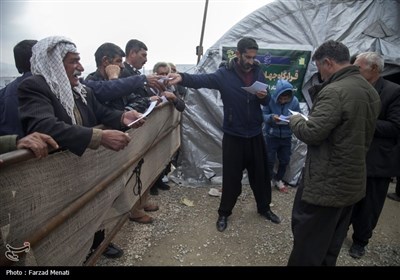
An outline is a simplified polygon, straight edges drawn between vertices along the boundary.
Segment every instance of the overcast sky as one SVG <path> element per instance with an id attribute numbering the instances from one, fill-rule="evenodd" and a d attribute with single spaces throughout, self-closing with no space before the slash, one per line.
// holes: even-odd
<path id="1" fill-rule="evenodd" d="M 35 39 L 39 40 L 48 36 L 59 35 L 68 37 L 76 44 L 81 56 L 81 61 L 85 69 L 85 75 L 95 70 L 94 52 L 102 43 L 109 42 L 117 44 L 124 50 L 127 41 L 131 39 L 138 39 L 144 42 L 148 48 L 148 61 L 144 68 L 150 69 L 159 61 L 173 62 L 177 64 L 196 64 L 197 58 L 195 48 L 199 45 L 204 12 L 205 0 L 162 0 L 156 1 L 148 0 L 112 1 L 90 0 L 50 0 L 33 0 L 29 1 L 1 0 L 0 31 L 1 43 L 0 62 L 15 65 L 12 50 L 16 43 L 25 39 Z M 257 9 L 272 1 L 270 0 L 209 0 L 207 18 L 203 42 L 204 52 L 216 42 L 226 32 L 236 23 Z M 0 68 L 0 77 L 4 72 Z"/>

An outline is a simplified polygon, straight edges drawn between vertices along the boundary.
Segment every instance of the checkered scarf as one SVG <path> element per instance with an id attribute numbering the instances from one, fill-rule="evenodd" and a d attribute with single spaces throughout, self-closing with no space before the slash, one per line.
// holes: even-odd
<path id="1" fill-rule="evenodd" d="M 77 50 L 75 44 L 71 42 L 71 40 L 67 38 L 58 36 L 51 36 L 53 37 L 48 37 L 41 40 L 32 48 L 31 67 L 31 71 L 33 75 L 40 75 L 44 77 L 50 88 L 71 118 L 73 124 L 76 124 L 76 120 L 74 114 L 74 108 L 75 104 L 74 99 L 73 90 L 79 94 L 85 104 L 86 104 L 85 96 L 86 92 L 82 85 L 80 84 L 72 89 L 64 67 L 63 60 L 68 52 L 77 53 Z"/>

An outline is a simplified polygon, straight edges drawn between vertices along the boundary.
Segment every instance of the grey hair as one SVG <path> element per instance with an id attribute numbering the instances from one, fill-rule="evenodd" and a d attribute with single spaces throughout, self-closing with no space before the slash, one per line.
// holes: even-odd
<path id="1" fill-rule="evenodd" d="M 374 52 L 365 52 L 363 53 L 359 53 L 361 54 L 357 55 L 357 59 L 362 58 L 364 58 L 366 63 L 369 67 L 372 67 L 373 65 L 377 65 L 378 69 L 379 74 L 380 73 L 383 71 L 384 67 L 384 59 L 382 55 L 378 53 Z"/>
<path id="2" fill-rule="evenodd" d="M 170 72 L 170 65 L 169 67 L 168 63 L 164 62 L 159 62 L 155 64 L 153 68 L 153 73 L 156 73 L 158 69 L 158 68 L 163 67 L 167 67 L 169 69 L 168 71 Z"/>

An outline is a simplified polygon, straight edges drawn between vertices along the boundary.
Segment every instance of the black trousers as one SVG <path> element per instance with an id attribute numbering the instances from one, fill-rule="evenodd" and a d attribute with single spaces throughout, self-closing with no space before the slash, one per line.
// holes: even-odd
<path id="1" fill-rule="evenodd" d="M 336 266 L 336 261 L 338 256 L 347 232 L 348 226 L 350 219 L 353 205 L 341 208 L 319 206 L 307 203 L 301 200 L 304 187 L 303 180 L 301 180 L 296 194 L 292 211 L 292 230 L 294 238 L 294 242 L 291 254 L 288 262 L 288 266 Z"/>
<path id="2" fill-rule="evenodd" d="M 269 205 L 271 201 L 271 192 L 270 177 L 267 166 L 267 158 L 265 146 L 265 141 L 261 132 L 259 135 L 251 138 L 245 138 L 224 134 L 222 143 L 223 155 L 223 178 L 221 202 L 218 211 L 219 215 L 230 216 L 238 198 L 242 190 L 242 186 L 241 182 L 243 175 L 243 171 L 247 168 L 250 186 L 253 192 L 256 201 L 258 213 L 263 213 L 269 210 Z"/>
<path id="3" fill-rule="evenodd" d="M 352 215 L 351 219 L 351 223 L 353 227 L 353 233 L 352 238 L 354 243 L 361 246 L 366 246 L 372 236 L 373 231 L 376 226 L 379 219 L 380 214 L 383 208 L 390 182 L 391 178 L 379 178 L 367 177 L 366 196 L 361 200 L 355 204 Z"/>
<path id="4" fill-rule="evenodd" d="M 95 232 L 93 242 L 91 248 L 91 250 L 96 250 L 99 245 L 101 244 L 105 237 L 105 230 L 99 230 Z"/>

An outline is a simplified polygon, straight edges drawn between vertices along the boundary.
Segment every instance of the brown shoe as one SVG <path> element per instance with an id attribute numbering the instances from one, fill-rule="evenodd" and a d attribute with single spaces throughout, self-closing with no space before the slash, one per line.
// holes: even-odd
<path id="1" fill-rule="evenodd" d="M 148 212 L 152 212 L 157 211 L 159 210 L 159 206 L 157 204 L 153 203 L 149 203 L 144 206 L 144 211 Z"/>
<path id="2" fill-rule="evenodd" d="M 129 220 L 132 221 L 143 224 L 151 224 L 153 222 L 153 218 L 152 217 L 148 215 L 144 215 L 144 216 L 136 218 L 129 217 Z"/>

